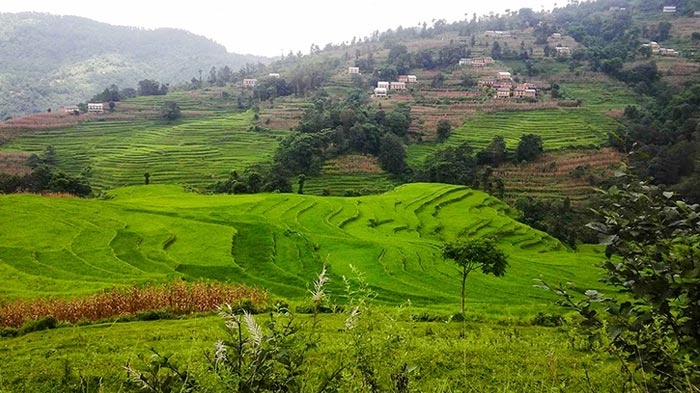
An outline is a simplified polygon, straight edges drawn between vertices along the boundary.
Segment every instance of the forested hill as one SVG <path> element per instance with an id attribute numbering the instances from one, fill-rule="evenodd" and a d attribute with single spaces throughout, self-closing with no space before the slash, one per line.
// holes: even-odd
<path id="1" fill-rule="evenodd" d="M 40 13 L 1 13 L 0 18 L 0 113 L 0 119 L 82 102 L 113 83 L 123 87 L 135 87 L 138 81 L 148 78 L 157 79 L 165 83 L 177 83 L 188 81 L 202 70 L 206 72 L 213 66 L 227 66 L 236 70 L 247 63 L 266 62 L 266 58 L 228 53 L 225 47 L 209 39 L 183 30 L 169 29 L 148 30 L 130 27 L 114 26 L 79 17 L 69 16 L 58 16 Z"/>

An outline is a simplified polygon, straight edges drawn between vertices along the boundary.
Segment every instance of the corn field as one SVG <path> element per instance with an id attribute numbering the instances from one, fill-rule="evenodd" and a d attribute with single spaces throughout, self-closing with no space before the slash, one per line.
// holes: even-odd
<path id="1" fill-rule="evenodd" d="M 119 316 L 128 316 L 144 311 L 166 309 L 177 315 L 216 310 L 222 303 L 233 304 L 249 301 L 254 306 L 264 305 L 267 300 L 267 292 L 258 288 L 223 283 L 203 282 L 190 283 L 174 282 L 166 284 L 105 290 L 88 297 L 78 298 L 45 298 L 26 300 L 17 300 L 0 306 L 0 327 L 8 327 L 19 328 L 27 321 L 53 316 L 60 322 L 96 321 Z"/>

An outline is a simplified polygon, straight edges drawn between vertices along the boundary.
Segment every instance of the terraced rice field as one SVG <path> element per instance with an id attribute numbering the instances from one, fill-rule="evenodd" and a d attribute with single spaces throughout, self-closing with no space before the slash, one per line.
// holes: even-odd
<path id="1" fill-rule="evenodd" d="M 551 151 L 578 148 L 587 148 L 598 147 L 606 141 L 607 132 L 614 131 L 618 125 L 617 121 L 610 117 L 595 111 L 584 109 L 552 109 L 546 110 L 511 112 L 500 112 L 477 115 L 471 118 L 462 126 L 453 130 L 450 138 L 444 144 L 422 143 L 407 146 L 407 161 L 412 165 L 419 165 L 432 152 L 441 146 L 455 146 L 467 141 L 476 151 L 485 148 L 495 136 L 499 135 L 503 136 L 509 149 L 515 149 L 521 136 L 525 134 L 537 134 L 542 138 L 545 150 Z"/>
<path id="2" fill-rule="evenodd" d="M 151 173 L 151 183 L 184 183 L 196 186 L 208 185 L 219 179 L 227 177 L 231 170 L 241 170 L 248 165 L 271 157 L 280 139 L 288 134 L 289 130 L 249 131 L 248 127 L 252 124 L 252 112 L 223 114 L 200 118 L 188 119 L 172 124 L 157 120 L 103 121 L 84 122 L 74 127 L 47 131 L 36 131 L 18 138 L 3 147 L 6 151 L 43 152 L 48 145 L 53 145 L 57 151 L 59 168 L 73 174 L 77 174 L 90 167 L 92 187 L 103 190 L 121 186 L 143 184 L 145 172 Z"/>
<path id="3" fill-rule="evenodd" d="M 4 278 L 0 296 L 31 297 L 51 294 L 71 295 L 149 280 L 171 280 L 175 277 L 227 280 L 265 287 L 274 294 L 294 299 L 307 296 L 307 288 L 326 260 L 330 268 L 332 296 L 341 296 L 342 276 L 354 276 L 351 265 L 362 271 L 381 300 L 396 304 L 410 299 L 414 304 L 441 306 L 458 304 L 459 274 L 457 267 L 440 259 L 440 246 L 446 240 L 487 236 L 497 237 L 499 246 L 510 256 L 511 267 L 504 279 L 475 274 L 469 278 L 468 295 L 469 307 L 474 310 L 487 307 L 499 313 L 527 313 L 552 304 L 551 294 L 532 287 L 532 279 L 541 275 L 555 282 L 571 280 L 596 287 L 600 253 L 588 248 L 575 252 L 565 249 L 557 240 L 513 220 L 511 208 L 486 194 L 463 187 L 435 184 L 411 184 L 382 195 L 354 198 L 319 197 L 291 194 L 266 194 L 231 196 L 206 196 L 186 193 L 176 186 L 140 186 L 114 190 L 114 200 L 55 199 L 28 195 L 0 196 L 0 221 L 14 223 L 0 227 L 0 275 Z"/>

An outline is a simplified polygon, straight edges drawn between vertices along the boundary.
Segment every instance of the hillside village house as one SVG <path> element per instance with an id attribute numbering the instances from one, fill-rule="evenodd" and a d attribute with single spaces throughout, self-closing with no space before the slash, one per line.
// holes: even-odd
<path id="1" fill-rule="evenodd" d="M 660 49 L 660 45 L 656 42 L 652 41 L 647 44 L 642 44 L 642 46 L 643 48 L 650 47 L 653 54 L 654 53 L 659 53 L 661 48 Z"/>
<path id="2" fill-rule="evenodd" d="M 484 35 L 487 37 L 495 37 L 504 36 L 508 34 L 506 31 L 490 30 L 488 31 L 486 31 Z"/>
<path id="3" fill-rule="evenodd" d="M 244 79 L 243 82 L 243 86 L 246 87 L 255 87 L 257 83 L 257 79 Z"/>
<path id="4" fill-rule="evenodd" d="M 510 80 L 511 78 L 511 73 L 509 72 L 498 72 L 497 77 L 497 79 L 502 80 Z"/>
<path id="5" fill-rule="evenodd" d="M 498 88 L 496 94 L 496 98 L 509 98 L 511 93 L 511 89 L 507 88 Z"/>
<path id="6" fill-rule="evenodd" d="M 494 59 L 491 57 L 479 57 L 477 58 L 464 58 L 460 59 L 459 64 L 460 65 L 466 65 L 474 67 L 483 67 L 494 63 Z"/>
<path id="7" fill-rule="evenodd" d="M 569 47 L 565 47 L 559 46 L 555 48 L 558 56 L 567 56 L 571 54 L 571 51 Z"/>
<path id="8" fill-rule="evenodd" d="M 270 72 L 269 77 L 274 78 L 280 78 L 280 74 L 278 73 L 271 73 Z"/>
<path id="9" fill-rule="evenodd" d="M 516 88 L 513 92 L 513 96 L 516 97 L 526 97 L 535 98 L 537 93 L 535 89 L 528 89 Z"/>
<path id="10" fill-rule="evenodd" d="M 377 81 L 377 88 L 384 89 L 388 90 L 390 87 L 390 82 L 383 81 L 379 81 L 378 83 Z"/>
<path id="11" fill-rule="evenodd" d="M 73 113 L 79 112 L 79 108 L 76 106 L 65 106 L 67 107 L 63 107 L 63 112 L 66 113 L 75 114 Z"/>
<path id="12" fill-rule="evenodd" d="M 390 82 L 390 89 L 393 90 L 406 90 L 406 83 L 404 82 Z"/>
<path id="13" fill-rule="evenodd" d="M 676 13 L 677 9 L 676 6 L 664 6 L 662 12 L 665 13 Z"/>
<path id="14" fill-rule="evenodd" d="M 375 97 L 388 97 L 388 90 L 385 88 L 379 88 L 379 87 L 374 89 L 374 93 Z"/>
<path id="15" fill-rule="evenodd" d="M 693 13 L 693 17 L 700 17 L 700 11 L 694 11 Z"/>
<path id="16" fill-rule="evenodd" d="M 360 74 L 360 70 L 359 67 L 349 67 L 348 70 L 348 74 Z"/>
<path id="17" fill-rule="evenodd" d="M 563 36 L 559 33 L 554 33 L 549 37 L 552 39 L 561 39 L 562 37 Z"/>
<path id="18" fill-rule="evenodd" d="M 88 113 L 103 113 L 104 111 L 104 105 L 101 103 L 88 103 L 87 106 Z"/>
<path id="19" fill-rule="evenodd" d="M 400 82 L 409 83 L 417 83 L 417 77 L 414 75 L 400 75 L 398 78 L 399 83 Z"/>
<path id="20" fill-rule="evenodd" d="M 674 49 L 668 48 L 659 48 L 659 49 L 658 53 L 663 56 L 676 56 L 680 55 L 680 53 Z"/>

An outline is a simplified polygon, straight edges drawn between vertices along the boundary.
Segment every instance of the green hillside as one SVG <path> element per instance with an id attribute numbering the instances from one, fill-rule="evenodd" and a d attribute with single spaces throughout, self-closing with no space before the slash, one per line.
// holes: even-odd
<path id="1" fill-rule="evenodd" d="M 326 198 L 289 194 L 266 194 L 235 196 L 205 196 L 186 193 L 176 186 L 143 186 L 114 190 L 114 200 L 56 199 L 24 195 L 0 196 L 0 220 L 14 224 L 1 227 L 0 271 L 5 280 L 1 295 L 29 297 L 51 294 L 71 295 L 146 280 L 165 280 L 175 276 L 227 280 L 265 287 L 275 294 L 290 298 L 305 297 L 309 284 L 327 259 L 334 285 L 332 292 L 341 293 L 341 275 L 353 275 L 351 264 L 365 274 L 381 300 L 397 304 L 409 299 L 418 305 L 457 305 L 459 290 L 458 270 L 440 259 L 441 241 L 487 235 L 497 237 L 499 246 L 510 256 L 511 268 L 503 279 L 476 275 L 470 278 L 468 296 L 471 308 L 497 308 L 503 312 L 538 308 L 552 304 L 547 293 L 532 287 L 532 279 L 542 275 L 554 281 L 574 281 L 595 286 L 597 271 L 594 267 L 602 255 L 591 251 L 570 252 L 554 239 L 513 220 L 510 208 L 486 194 L 463 187 L 434 184 L 409 184 L 382 195 L 356 198 Z"/>
<path id="2" fill-rule="evenodd" d="M 228 53 L 224 47 L 207 38 L 178 29 L 163 29 L 149 30 L 120 26 L 114 26 L 79 17 L 54 15 L 38 13 L 0 13 L 0 75 L 0 120 L 25 114 L 83 102 L 111 84 L 116 84 L 121 88 L 136 87 L 138 80 L 157 79 L 164 83 L 182 83 L 197 75 L 200 69 L 207 71 L 213 66 L 221 67 L 227 65 L 235 71 L 247 63 L 267 62 L 263 57 Z"/>
<path id="3" fill-rule="evenodd" d="M 142 184 L 144 172 L 150 172 L 152 183 L 183 183 L 199 186 L 205 186 L 226 177 L 233 170 L 243 170 L 247 165 L 271 158 L 279 139 L 290 132 L 281 130 L 249 131 L 253 114 L 249 113 L 219 114 L 203 118 L 190 118 L 174 124 L 145 119 L 86 122 L 74 127 L 56 130 L 34 132 L 16 140 L 6 146 L 7 150 L 41 153 L 49 145 L 53 145 L 58 154 L 58 167 L 75 175 L 90 167 L 90 183 L 98 189 L 107 189 L 129 185 Z M 140 100 L 129 101 L 129 105 L 143 104 L 147 107 L 151 106 L 150 101 Z"/>

